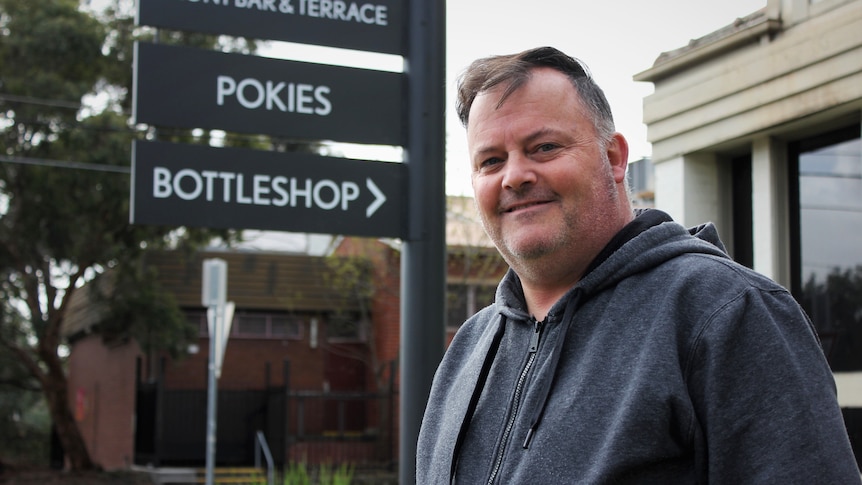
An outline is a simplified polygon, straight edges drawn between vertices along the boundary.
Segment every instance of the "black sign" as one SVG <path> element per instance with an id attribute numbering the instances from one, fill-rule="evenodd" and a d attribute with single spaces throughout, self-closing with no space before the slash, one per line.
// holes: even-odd
<path id="1" fill-rule="evenodd" d="M 375 162 L 323 157 L 317 155 L 144 141 L 136 141 L 133 146 L 131 223 L 147 224 L 270 230 L 381 237 L 403 237 L 405 212 L 402 190 L 405 185 L 406 167 L 400 163 Z"/>
<path id="2" fill-rule="evenodd" d="M 234 132 L 272 135 L 293 138 L 387 145 L 404 145 L 406 133 L 403 124 L 402 102 L 403 74 L 397 73 L 283 60 L 158 44 L 138 43 L 135 50 L 134 117 L 137 123 L 188 128 L 219 129 Z"/>
<path id="3" fill-rule="evenodd" d="M 138 0 L 138 24 L 180 30 L 248 37 L 258 39 L 279 40 L 392 54 L 403 54 L 405 50 L 403 27 L 403 0 L 232 0 Z"/>

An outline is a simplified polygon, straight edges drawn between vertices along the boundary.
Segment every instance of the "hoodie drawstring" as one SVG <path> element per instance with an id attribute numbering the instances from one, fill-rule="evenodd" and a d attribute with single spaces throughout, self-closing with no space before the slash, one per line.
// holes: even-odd
<path id="1" fill-rule="evenodd" d="M 530 425 L 522 447 L 528 449 L 536 428 L 540 423 L 543 416 L 550 390 L 555 379 L 557 367 L 558 367 L 563 345 L 566 339 L 566 335 L 571 325 L 573 315 L 580 301 L 582 292 L 580 289 L 576 289 L 567 303 L 565 309 L 561 322 L 562 327 L 558 333 L 554 345 L 550 358 L 550 364 L 549 368 L 552 372 L 549 376 L 545 376 L 540 383 L 539 393 L 540 399 L 537 406 L 533 410 L 533 414 L 530 421 Z"/>
<path id="2" fill-rule="evenodd" d="M 460 450 L 484 387 L 492 365 L 498 351 L 504 332 L 506 324 L 506 317 L 501 314 L 498 328 L 496 330 L 488 351 L 485 357 L 475 386 L 474 387 L 469 403 L 456 440 L 453 452 L 450 473 L 450 484 L 454 482 Z"/>

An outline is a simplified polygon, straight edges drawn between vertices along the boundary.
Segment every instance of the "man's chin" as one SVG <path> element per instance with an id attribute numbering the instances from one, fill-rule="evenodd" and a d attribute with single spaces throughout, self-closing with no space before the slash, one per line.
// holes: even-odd
<path id="1" fill-rule="evenodd" d="M 542 258 L 551 252 L 553 248 L 552 242 L 547 237 L 543 238 L 533 236 L 528 238 L 517 238 L 507 239 L 504 243 L 505 251 L 514 258 L 524 260 L 533 260 Z"/>

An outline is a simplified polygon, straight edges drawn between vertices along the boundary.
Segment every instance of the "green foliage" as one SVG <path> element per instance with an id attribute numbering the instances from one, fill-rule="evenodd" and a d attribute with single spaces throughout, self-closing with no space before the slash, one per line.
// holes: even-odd
<path id="1" fill-rule="evenodd" d="M 802 289 L 801 304 L 815 324 L 832 370 L 836 372 L 855 370 L 858 357 L 862 352 L 862 264 L 852 267 L 835 267 L 829 272 L 818 277 L 812 272 Z"/>
<path id="2" fill-rule="evenodd" d="M 1 371 L 3 382 L 12 383 L 0 392 L 25 393 L 41 388 L 62 441 L 72 469 L 93 467 L 76 424 L 68 411 L 63 349 L 70 324 L 69 311 L 76 293 L 86 294 L 87 328 L 112 341 L 136 339 L 145 351 L 166 349 L 177 355 L 196 334 L 184 320 L 172 297 L 159 287 L 156 276 L 141 263 L 147 252 L 168 248 L 191 251 L 216 237 L 230 244 L 240 237 L 233 231 L 133 225 L 129 223 L 131 145 L 135 138 L 152 138 L 154 127 L 137 128 L 130 125 L 133 48 L 134 42 L 152 40 L 155 30 L 134 25 L 134 0 L 99 1 L 100 11 L 84 9 L 78 0 L 0 0 L 0 313 L 0 361 L 12 363 Z M 256 50 L 254 42 L 210 35 L 160 30 L 158 42 L 246 53 Z M 225 145 L 287 149 L 291 144 L 261 136 L 229 137 Z M 159 127 L 161 140 L 188 143 L 209 143 L 209 134 Z M 12 439 L 16 432 L 0 427 L 0 443 Z M 305 150 L 313 150 L 315 145 L 306 143 Z"/>
<path id="3" fill-rule="evenodd" d="M 110 340 L 137 339 L 146 350 L 166 349 L 177 354 L 194 336 L 171 297 L 158 286 L 155 276 L 140 263 L 147 251 L 167 248 L 194 249 L 216 237 L 230 243 L 239 237 L 232 232 L 129 224 L 131 140 L 148 135 L 129 126 L 133 42 L 153 32 L 135 27 L 130 9 L 114 4 L 98 15 L 80 9 L 77 0 L 0 0 L 0 313 L 0 357 L 2 381 L 0 401 L 34 404 L 34 390 L 42 390 L 57 428 L 72 469 L 93 467 L 71 414 L 57 407 L 68 405 L 62 351 L 72 298 L 82 286 L 92 283 L 89 316 L 97 315 L 90 328 Z M 0 442 L 10 443 L 30 432 L 30 425 L 48 426 L 0 402 L 0 413 L 17 418 L 0 424 Z M 166 32 L 166 41 L 212 47 L 220 42 L 213 36 Z M 105 106 L 86 107 L 85 96 L 99 94 Z M 184 141 L 202 142 L 187 131 L 175 130 L 173 136 Z M 253 49 L 253 45 L 237 41 L 221 48 Z M 0 447 L 4 455 L 15 452 Z"/>
<path id="4" fill-rule="evenodd" d="M 362 304 L 367 306 L 375 292 L 372 276 L 372 270 L 371 261 L 365 256 L 351 256 L 331 255 L 326 258 L 326 265 L 329 270 L 324 276 L 326 283 L 336 289 L 341 293 L 350 295 Z M 335 308 L 336 313 L 343 309 Z"/>
<path id="5" fill-rule="evenodd" d="M 285 467 L 283 485 L 310 485 L 312 482 L 306 464 L 301 462 L 291 462 Z"/>
<path id="6" fill-rule="evenodd" d="M 188 323 L 185 316 L 178 306 L 172 294 L 166 291 L 158 284 L 156 271 L 141 264 L 121 271 L 113 271 L 98 276 L 90 285 L 90 294 L 94 306 L 98 306 L 106 309 L 106 315 L 100 319 L 96 329 L 106 342 L 120 342 L 132 338 L 136 340 L 144 353 L 160 350 L 167 350 L 175 359 L 185 355 L 189 343 L 193 342 L 197 339 L 198 329 Z"/>
<path id="7" fill-rule="evenodd" d="M 48 464 L 50 438 L 49 434 L 50 424 L 50 416 L 43 400 L 38 392 L 18 390 L 0 385 L 0 434 L 3 438 L 0 442 L 0 454 L 3 458 L 3 462 L 25 467 L 30 466 L 43 466 Z"/>
<path id="8" fill-rule="evenodd" d="M 96 20 L 78 11 L 77 0 L 36 1 L 18 0 L 0 0 L 0 17 L 2 24 L 0 37 L 0 93 L 54 100 L 79 101 L 94 85 L 104 64 L 100 50 L 106 34 L 103 26 Z M 51 116 L 74 120 L 74 111 L 67 110 L 61 115 L 58 109 L 46 110 L 46 105 L 18 105 L 15 112 L 18 116 L 33 120 L 43 116 L 49 111 Z"/>
<path id="9" fill-rule="evenodd" d="M 23 466 L 46 465 L 48 457 L 50 418 L 40 391 L 39 384 L 22 364 L 20 360 L 8 352 L 0 352 L 0 438 L 0 456 L 3 462 Z M 26 339 L 24 335 L 17 334 L 7 335 L 2 338 L 15 340 Z M 11 325 L 0 325 L 0 330 L 8 332 L 15 327 Z M 5 314 L 4 319 L 21 318 L 16 314 Z"/>
<path id="10" fill-rule="evenodd" d="M 315 472 L 309 470 L 308 466 L 303 462 L 291 462 L 286 467 L 284 471 L 284 476 L 283 485 L 349 485 L 352 481 L 355 470 L 353 464 L 347 463 L 343 463 L 337 466 L 325 463 L 320 465 Z"/>
<path id="11" fill-rule="evenodd" d="M 354 472 L 354 466 L 349 463 L 343 463 L 337 466 L 321 465 L 319 473 L 319 485 L 348 485 L 351 483 Z"/>

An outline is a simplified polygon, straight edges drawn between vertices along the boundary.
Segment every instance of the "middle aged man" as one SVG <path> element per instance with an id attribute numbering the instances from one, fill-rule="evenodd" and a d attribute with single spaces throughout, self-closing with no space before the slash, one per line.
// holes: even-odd
<path id="1" fill-rule="evenodd" d="M 419 439 L 417 454 L 417 480 L 419 484 L 688 483 L 861 483 L 835 394 L 834 383 L 811 323 L 788 292 L 770 280 L 733 262 L 726 254 L 712 224 L 687 230 L 656 209 L 634 214 L 625 184 L 628 150 L 625 138 L 615 131 L 610 109 L 603 93 L 579 62 L 553 48 L 539 48 L 518 54 L 476 60 L 463 75 L 459 88 L 459 116 L 465 125 L 476 201 L 485 229 L 511 268 L 498 287 L 495 303 L 469 319 L 457 333 L 436 374 Z"/>

